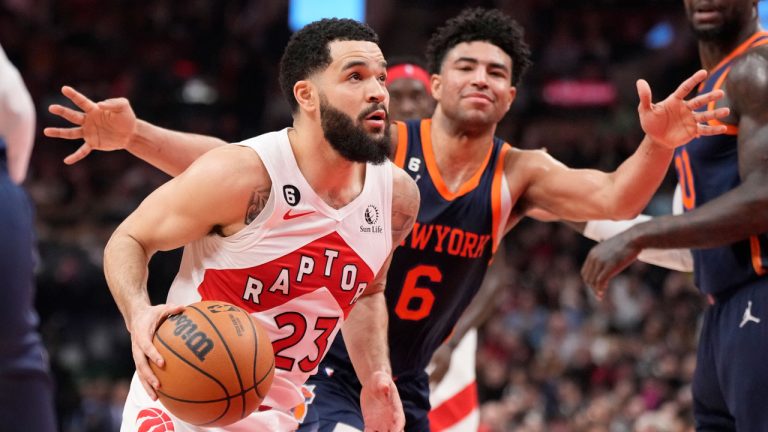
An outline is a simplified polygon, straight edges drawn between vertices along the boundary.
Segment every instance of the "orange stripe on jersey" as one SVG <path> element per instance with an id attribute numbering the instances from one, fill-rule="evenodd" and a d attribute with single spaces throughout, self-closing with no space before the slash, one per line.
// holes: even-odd
<path id="1" fill-rule="evenodd" d="M 408 135 L 407 126 L 404 122 L 396 121 L 395 123 L 397 127 L 397 141 L 393 163 L 397 166 L 404 169 L 404 165 L 407 152 Z"/>
<path id="2" fill-rule="evenodd" d="M 715 66 L 710 72 L 710 74 L 716 71 L 720 68 L 725 64 L 729 62 L 736 57 L 740 55 L 748 49 L 751 48 L 755 40 L 762 36 L 768 36 L 768 32 L 756 32 L 736 48 Z M 762 40 L 759 44 L 763 44 Z"/>
<path id="3" fill-rule="evenodd" d="M 747 50 L 753 47 L 764 45 L 768 42 L 768 40 L 760 41 L 752 45 L 754 41 L 762 36 L 768 36 L 768 32 L 762 31 L 764 32 L 757 32 L 751 36 L 718 63 L 715 67 L 708 71 L 710 75 L 715 72 L 733 59 Z M 699 92 L 702 90 L 706 82 L 706 81 L 700 83 L 698 87 Z M 730 134 L 727 131 L 726 134 Z"/>
<path id="4" fill-rule="evenodd" d="M 501 241 L 501 235 L 499 235 L 499 226 L 501 219 L 502 181 L 504 174 L 504 165 L 505 159 L 512 146 L 505 142 L 500 150 L 494 170 L 491 193 L 492 209 L 492 242 L 493 252 L 495 253 Z"/>
<path id="5" fill-rule="evenodd" d="M 493 149 L 492 140 L 484 160 L 474 175 L 460 186 L 456 192 L 450 191 L 443 179 L 438 168 L 431 140 L 431 119 L 423 119 L 421 125 L 421 137 L 423 154 L 428 171 L 436 189 L 444 199 L 451 201 L 471 191 L 477 187 L 491 156 Z"/>
<path id="6" fill-rule="evenodd" d="M 752 263 L 754 269 L 757 275 L 764 275 L 767 270 L 763 265 L 761 253 L 761 247 L 760 242 L 757 236 L 750 236 L 750 244 Z"/>
<path id="7" fill-rule="evenodd" d="M 717 119 L 713 119 L 706 122 L 711 126 L 718 126 L 722 125 L 726 126 L 726 131 L 723 133 L 726 135 L 738 135 L 739 128 L 735 125 L 724 123 Z M 719 76 L 717 80 L 713 86 L 712 91 L 719 89 L 721 89 L 724 82 L 727 76 L 730 71 L 730 66 Z M 714 110 L 716 105 L 716 101 L 712 101 L 708 103 L 707 108 L 709 110 Z"/>

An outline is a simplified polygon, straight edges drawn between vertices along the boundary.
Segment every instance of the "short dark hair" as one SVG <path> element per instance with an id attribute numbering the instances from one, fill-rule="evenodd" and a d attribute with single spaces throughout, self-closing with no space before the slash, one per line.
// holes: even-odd
<path id="1" fill-rule="evenodd" d="M 319 20 L 309 24 L 291 36 L 281 59 L 279 77 L 280 86 L 294 114 L 298 111 L 298 103 L 293 94 L 293 88 L 296 82 L 306 79 L 316 72 L 322 70 L 332 62 L 329 44 L 334 41 L 367 41 L 379 44 L 378 36 L 372 28 L 365 24 L 349 19 L 332 18 Z"/>
<path id="2" fill-rule="evenodd" d="M 522 26 L 509 16 L 496 9 L 472 8 L 463 10 L 459 15 L 449 20 L 433 34 L 428 44 L 427 53 L 429 72 L 439 74 L 444 59 L 447 52 L 457 45 L 464 42 L 485 41 L 498 47 L 511 57 L 512 67 L 511 85 L 517 85 L 525 72 L 531 64 L 529 47 L 524 40 Z"/>

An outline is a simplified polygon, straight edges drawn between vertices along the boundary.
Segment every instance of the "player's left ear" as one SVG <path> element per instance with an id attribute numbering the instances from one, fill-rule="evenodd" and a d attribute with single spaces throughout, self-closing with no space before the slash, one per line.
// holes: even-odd
<path id="1" fill-rule="evenodd" d="M 506 107 L 507 111 L 508 110 L 515 99 L 517 90 L 515 86 L 510 86 L 507 93 L 508 97 L 508 101 Z"/>
<path id="2" fill-rule="evenodd" d="M 294 96 L 298 104 L 304 111 L 311 112 L 315 111 L 319 103 L 319 97 L 318 97 L 315 85 L 309 80 L 301 80 L 296 82 L 293 88 Z"/>
<path id="3" fill-rule="evenodd" d="M 434 99 L 439 101 L 442 89 L 442 85 L 441 78 L 439 74 L 432 74 L 430 77 L 431 94 Z"/>

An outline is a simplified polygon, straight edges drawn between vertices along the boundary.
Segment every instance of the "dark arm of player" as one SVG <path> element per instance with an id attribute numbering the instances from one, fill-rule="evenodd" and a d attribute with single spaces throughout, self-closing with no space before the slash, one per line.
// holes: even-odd
<path id="1" fill-rule="evenodd" d="M 628 266 L 642 248 L 704 248 L 720 246 L 745 239 L 754 234 L 768 231 L 768 142 L 768 74 L 755 71 L 768 71 L 766 64 L 768 58 L 765 54 L 754 52 L 747 55 L 732 68 L 726 86 L 734 115 L 738 117 L 738 159 L 741 184 L 719 197 L 683 215 L 660 217 L 638 225 L 596 246 L 590 253 L 581 272 L 585 280 L 600 296 L 609 279 Z"/>
<path id="2" fill-rule="evenodd" d="M 498 295 L 505 285 L 505 281 L 511 280 L 510 269 L 506 262 L 505 249 L 502 243 L 479 289 L 474 298 L 455 325 L 454 330 L 448 340 L 442 344 L 434 354 L 431 361 L 433 368 L 430 374 L 430 381 L 435 384 L 439 383 L 448 371 L 451 361 L 451 356 L 466 334 L 472 329 L 483 325 L 494 313 L 498 304 Z"/>
<path id="3" fill-rule="evenodd" d="M 678 247 L 699 248 L 715 247 L 741 240 L 754 234 L 768 231 L 768 75 L 767 56 L 752 52 L 734 66 L 728 77 L 726 92 L 729 96 L 734 114 L 739 118 L 738 150 L 739 170 L 742 183 L 731 191 L 681 216 L 659 218 L 651 223 L 638 225 L 632 233 L 632 243 L 639 247 L 674 248 Z M 755 73 L 761 70 L 765 73 Z"/>

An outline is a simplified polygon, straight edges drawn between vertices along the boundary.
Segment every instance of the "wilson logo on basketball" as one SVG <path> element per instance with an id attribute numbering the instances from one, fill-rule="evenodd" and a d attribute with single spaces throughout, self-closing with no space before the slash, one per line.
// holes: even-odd
<path id="1" fill-rule="evenodd" d="M 157 408 L 149 408 L 139 411 L 136 418 L 137 432 L 175 432 L 175 427 L 169 415 L 163 411 Z"/>
<path id="2" fill-rule="evenodd" d="M 198 330 L 198 326 L 186 316 L 181 314 L 176 314 L 167 319 L 175 325 L 173 334 L 185 341 L 185 344 L 196 357 L 201 361 L 205 361 L 205 356 L 214 348 L 214 342 L 203 332 Z"/>

